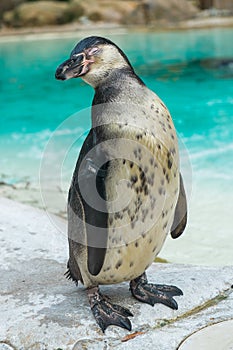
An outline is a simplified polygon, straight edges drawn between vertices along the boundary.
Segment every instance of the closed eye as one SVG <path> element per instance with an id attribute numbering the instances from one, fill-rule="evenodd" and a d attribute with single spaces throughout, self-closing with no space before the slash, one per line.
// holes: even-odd
<path id="1" fill-rule="evenodd" d="M 93 47 L 88 50 L 88 55 L 91 55 L 89 56 L 94 55 L 95 55 L 99 53 L 101 51 L 100 48 L 96 47 Z"/>

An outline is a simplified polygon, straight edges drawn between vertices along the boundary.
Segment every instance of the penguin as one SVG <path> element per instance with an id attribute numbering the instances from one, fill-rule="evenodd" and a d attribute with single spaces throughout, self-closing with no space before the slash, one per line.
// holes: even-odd
<path id="1" fill-rule="evenodd" d="M 135 72 L 125 53 L 114 43 L 107 38 L 92 36 L 80 41 L 71 52 L 70 57 L 56 68 L 55 78 L 59 80 L 66 80 L 79 77 L 94 88 L 95 93 L 92 104 L 91 117 L 92 122 L 91 129 L 84 142 L 77 161 L 69 190 L 67 210 L 68 214 L 68 229 L 69 255 L 67 277 L 83 284 L 86 289 L 88 298 L 93 315 L 97 323 L 104 332 L 108 326 L 112 325 L 124 328 L 130 331 L 132 326 L 129 317 L 133 316 L 129 309 L 114 303 L 100 291 L 100 285 L 113 284 L 129 281 L 130 290 L 133 297 L 142 302 L 150 304 L 161 303 L 175 310 L 179 308 L 174 297 L 183 295 L 182 290 L 175 286 L 148 283 L 146 269 L 150 266 L 161 249 L 168 234 L 175 238 L 179 237 L 184 231 L 187 221 L 187 203 L 183 181 L 180 172 L 178 143 L 175 128 L 170 114 L 166 106 L 154 92 L 148 88 Z"/>

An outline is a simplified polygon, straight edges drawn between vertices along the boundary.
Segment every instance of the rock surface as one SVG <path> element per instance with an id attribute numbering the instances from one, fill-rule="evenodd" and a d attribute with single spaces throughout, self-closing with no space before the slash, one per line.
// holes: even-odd
<path id="1" fill-rule="evenodd" d="M 155 343 L 158 350 L 175 350 L 185 337 L 197 330 L 207 325 L 225 320 L 233 319 L 233 296 L 231 287 L 233 280 L 233 267 L 203 267 L 184 265 L 160 264 L 153 264 L 148 271 L 149 281 L 158 283 L 175 284 L 183 290 L 185 296 L 177 298 L 180 310 L 174 311 L 160 304 L 153 307 L 140 303 L 131 297 L 127 283 L 111 286 L 103 286 L 102 291 L 108 295 L 113 301 L 129 308 L 134 315 L 131 319 L 133 328 L 132 332 L 137 332 L 135 338 L 128 339 L 129 332 L 116 327 L 111 327 L 103 334 L 97 326 L 92 316 L 83 286 L 76 287 L 72 282 L 66 280 L 63 275 L 66 270 L 66 263 L 68 254 L 65 221 L 45 212 L 4 198 L 0 198 L 0 240 L 1 244 L 0 267 L 0 350 L 18 349 L 45 350 L 109 349 L 114 348 L 124 350 L 127 343 L 127 349 L 154 349 Z"/>
<path id="2" fill-rule="evenodd" d="M 115 2 L 108 0 L 71 0 L 66 2 L 56 1 L 46 1 L 42 0 L 25 2 L 21 4 L 21 0 L 15 0 L 17 5 L 19 1 L 20 5 L 16 6 L 13 10 L 3 13 L 3 21 L 5 25 L 16 27 L 39 26 L 68 23 L 66 22 L 76 21 L 80 19 L 81 23 L 97 22 L 125 24 L 149 24 L 158 25 L 158 21 L 165 21 L 178 22 L 176 21 L 192 18 L 197 12 L 197 8 L 186 0 L 169 0 L 165 1 L 161 0 L 145 0 L 141 1 L 133 0 L 120 0 Z M 159 23 L 160 27 L 162 22 Z"/>
<path id="3" fill-rule="evenodd" d="M 16 27 L 52 25 L 58 24 L 62 24 L 70 22 L 75 18 L 80 17 L 83 13 L 83 9 L 81 5 L 71 6 L 68 3 L 56 1 L 32 1 L 32 2 L 20 4 L 14 10 L 5 12 L 3 16 L 4 23 L 8 25 Z"/>
<path id="4" fill-rule="evenodd" d="M 1 0 L 0 3 L 0 20 L 1 18 L 3 13 L 7 11 L 11 10 L 17 6 L 18 5 L 24 2 L 26 0 Z"/>
<path id="5" fill-rule="evenodd" d="M 137 25 L 149 26 L 153 28 L 160 28 L 176 26 L 180 23 L 182 28 L 184 21 L 205 17 L 210 18 L 214 16 L 219 24 L 217 16 L 221 17 L 232 16 L 233 6 L 232 0 L 216 1 L 212 2 L 208 2 L 207 6 L 200 6 L 200 2 L 188 0 L 120 0 L 116 1 L 104 0 L 46 0 L 0 0 L 0 24 L 3 23 L 3 27 L 15 28 L 24 27 L 28 28 L 37 27 L 43 27 L 47 25 L 54 25 L 68 23 L 74 23 L 81 25 L 89 26 L 96 23 L 102 24 Z M 206 9 L 202 12 L 199 8 Z M 227 25 L 225 23 L 218 25 Z"/>
<path id="6" fill-rule="evenodd" d="M 185 0 L 171 0 L 167 1 L 161 0 L 145 0 L 140 2 L 134 11 L 124 17 L 124 22 L 128 24 L 136 24 L 134 23 L 145 25 L 149 24 L 155 26 L 162 25 L 161 21 L 177 22 L 182 20 L 186 20 L 192 18 L 196 15 L 198 11 L 196 7 L 189 1 Z"/>

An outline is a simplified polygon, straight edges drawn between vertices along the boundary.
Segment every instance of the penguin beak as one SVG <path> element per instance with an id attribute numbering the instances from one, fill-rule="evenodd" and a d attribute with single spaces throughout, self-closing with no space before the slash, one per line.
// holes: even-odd
<path id="1" fill-rule="evenodd" d="M 87 60 L 85 53 L 81 52 L 83 53 L 76 54 L 71 56 L 71 58 L 67 60 L 60 65 L 59 65 L 57 69 L 56 68 L 55 78 L 59 80 L 67 80 L 73 78 L 77 78 L 87 73 L 89 69 L 89 65 L 95 61 L 91 60 Z"/>

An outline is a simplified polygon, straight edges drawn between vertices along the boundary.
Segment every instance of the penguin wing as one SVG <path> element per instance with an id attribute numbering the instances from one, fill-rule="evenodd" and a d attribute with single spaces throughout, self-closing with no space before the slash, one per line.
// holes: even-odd
<path id="1" fill-rule="evenodd" d="M 187 203 L 185 191 L 183 181 L 181 174 L 180 175 L 180 187 L 178 199 L 176 206 L 174 218 L 171 230 L 171 235 L 174 239 L 179 237 L 183 232 L 186 226 L 187 222 Z"/>
<path id="2" fill-rule="evenodd" d="M 100 167 L 96 164 L 100 163 L 99 156 L 98 147 L 95 147 L 94 137 L 95 138 L 93 130 L 91 130 L 86 139 L 81 150 L 74 173 L 69 196 L 68 203 L 71 213 L 68 218 L 68 225 L 69 237 L 87 250 L 87 263 L 89 272 L 93 275 L 97 275 L 101 269 L 105 258 L 107 239 L 107 229 L 108 215 L 105 200 L 105 180 L 107 172 L 107 165 Z"/>
<path id="3" fill-rule="evenodd" d="M 78 283 L 79 279 L 83 283 L 82 276 L 78 264 L 77 259 L 77 255 L 79 255 L 82 245 L 80 244 L 85 236 L 84 214 L 84 210 L 82 202 L 78 193 L 75 188 L 72 184 L 69 190 L 67 211 L 68 215 L 68 229 L 69 251 L 69 260 L 67 265 L 68 269 L 67 273 L 67 277 L 72 279 Z"/>

